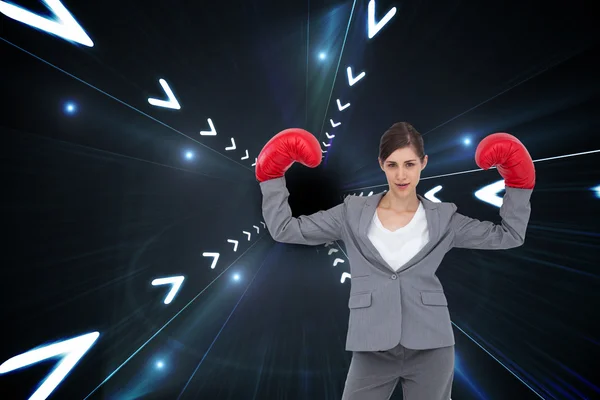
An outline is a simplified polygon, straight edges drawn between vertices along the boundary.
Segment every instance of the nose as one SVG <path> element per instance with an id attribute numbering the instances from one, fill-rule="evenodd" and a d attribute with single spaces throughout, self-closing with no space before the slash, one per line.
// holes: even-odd
<path id="1" fill-rule="evenodd" d="M 399 169 L 396 175 L 396 179 L 399 180 L 403 180 L 406 176 L 406 172 L 403 168 L 399 168 Z"/>

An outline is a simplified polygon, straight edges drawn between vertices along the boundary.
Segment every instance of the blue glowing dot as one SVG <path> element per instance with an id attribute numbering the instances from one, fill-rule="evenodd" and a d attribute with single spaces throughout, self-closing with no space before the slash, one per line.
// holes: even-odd
<path id="1" fill-rule="evenodd" d="M 74 103 L 70 102 L 66 103 L 64 108 L 65 112 L 69 114 L 73 114 L 77 111 L 77 107 Z"/>
<path id="2" fill-rule="evenodd" d="M 597 198 L 600 198 L 600 185 L 597 186 L 591 189 L 596 192 L 595 193 L 595 194 Z"/>
<path id="3" fill-rule="evenodd" d="M 234 273 L 233 279 L 237 281 L 238 280 L 240 279 L 240 275 L 236 273 L 235 275 Z"/>
<path id="4" fill-rule="evenodd" d="M 463 142 L 465 145 L 470 145 L 471 143 L 471 139 L 467 138 L 465 138 Z"/>
<path id="5" fill-rule="evenodd" d="M 192 153 L 194 152 L 188 151 L 185 156 L 188 160 L 193 159 L 194 154 Z"/>
<path id="6" fill-rule="evenodd" d="M 319 55 L 319 57 L 322 61 L 323 60 L 326 58 L 326 54 L 323 52 L 322 51 Z"/>
<path id="7" fill-rule="evenodd" d="M 156 364 L 156 367 L 160 369 L 163 368 L 164 364 L 162 361 L 158 361 Z"/>

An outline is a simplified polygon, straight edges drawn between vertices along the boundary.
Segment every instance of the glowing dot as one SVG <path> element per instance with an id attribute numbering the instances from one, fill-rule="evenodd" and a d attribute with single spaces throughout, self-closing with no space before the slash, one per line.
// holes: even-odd
<path id="1" fill-rule="evenodd" d="M 235 275 L 234 273 L 233 279 L 237 281 L 240 279 L 240 275 L 236 273 Z"/>
<path id="2" fill-rule="evenodd" d="M 156 364 L 156 367 L 160 369 L 161 368 L 163 368 L 164 364 L 162 361 L 158 361 Z"/>
<path id="3" fill-rule="evenodd" d="M 600 198 L 600 185 L 597 186 L 593 188 L 591 189 L 596 192 L 595 193 L 597 198 Z"/>
<path id="4" fill-rule="evenodd" d="M 465 145 L 470 145 L 471 143 L 471 139 L 467 138 L 465 138 L 463 142 Z"/>
<path id="5" fill-rule="evenodd" d="M 69 103 L 66 103 L 64 109 L 66 113 L 70 114 L 74 114 L 77 110 L 77 108 L 75 104 L 71 102 L 67 102 Z"/>
<path id="6" fill-rule="evenodd" d="M 326 58 L 326 54 L 323 52 L 322 51 L 319 55 L 319 57 L 322 61 L 323 60 Z"/>
<path id="7" fill-rule="evenodd" d="M 186 151 L 185 157 L 189 160 L 193 159 L 194 155 L 193 152 L 189 151 L 187 153 Z"/>

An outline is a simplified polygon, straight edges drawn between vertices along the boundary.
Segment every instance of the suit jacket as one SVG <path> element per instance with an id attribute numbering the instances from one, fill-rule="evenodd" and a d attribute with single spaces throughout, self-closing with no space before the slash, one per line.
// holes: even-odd
<path id="1" fill-rule="evenodd" d="M 418 195 L 425 209 L 430 239 L 426 246 L 396 272 L 393 268 L 386 263 L 368 237 L 368 229 L 383 193 L 367 196 L 347 196 L 341 204 L 330 209 L 293 218 L 288 202 L 288 193 L 285 177 L 260 182 L 263 197 L 262 210 L 266 225 L 273 239 L 278 242 L 308 245 L 317 245 L 341 239 L 345 244 L 351 272 L 351 285 L 348 306 L 350 310 L 346 349 L 350 351 L 386 351 L 400 344 L 409 349 L 429 349 L 455 345 L 454 337 L 445 293 L 436 272 L 445 254 L 453 248 L 486 249 L 490 250 L 515 248 L 523 244 L 531 211 L 530 197 L 533 190 L 507 187 L 500 210 L 501 224 L 478 220 L 459 214 L 455 204 L 446 202 L 436 203 Z"/>

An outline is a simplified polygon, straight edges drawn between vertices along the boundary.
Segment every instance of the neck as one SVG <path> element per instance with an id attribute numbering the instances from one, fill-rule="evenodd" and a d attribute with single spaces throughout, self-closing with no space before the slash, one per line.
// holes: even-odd
<path id="1" fill-rule="evenodd" d="M 401 197 L 396 196 L 391 192 L 387 192 L 382 198 L 380 202 L 380 206 L 398 212 L 414 212 L 418 209 L 420 201 L 415 192 L 414 192 L 408 196 L 400 198 Z"/>

